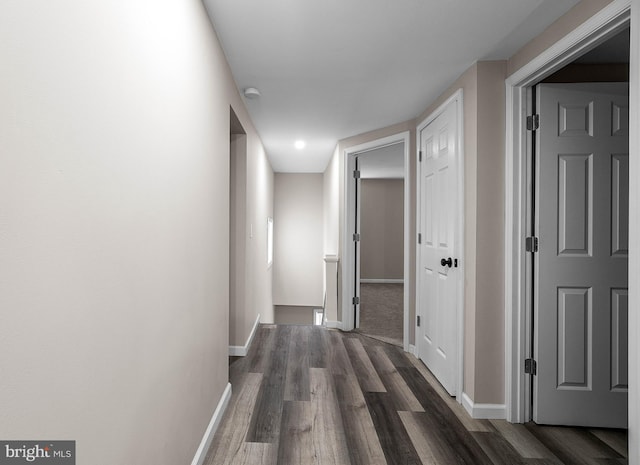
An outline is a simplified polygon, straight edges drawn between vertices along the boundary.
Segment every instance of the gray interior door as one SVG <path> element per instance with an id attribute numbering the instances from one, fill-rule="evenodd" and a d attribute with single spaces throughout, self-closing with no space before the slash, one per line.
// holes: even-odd
<path id="1" fill-rule="evenodd" d="M 537 87 L 537 106 L 541 121 L 536 136 L 536 227 L 540 248 L 534 259 L 534 350 L 537 368 L 533 389 L 533 418 L 536 423 L 610 427 L 626 427 L 627 419 L 628 249 L 628 84 L 590 83 L 586 84 L 542 84 Z"/>

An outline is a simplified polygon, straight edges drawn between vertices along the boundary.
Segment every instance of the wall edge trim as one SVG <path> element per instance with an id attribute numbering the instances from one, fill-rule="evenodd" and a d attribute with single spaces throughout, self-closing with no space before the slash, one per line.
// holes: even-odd
<path id="1" fill-rule="evenodd" d="M 229 356 L 246 356 L 254 337 L 260 322 L 260 314 L 258 314 L 252 329 L 244 346 L 229 346 Z"/>
<path id="2" fill-rule="evenodd" d="M 232 392 L 232 387 L 230 383 L 227 383 L 227 385 L 216 408 L 200 443 L 193 459 L 190 465 L 203 465 L 214 435 L 222 420 L 222 418 L 228 406 Z"/>

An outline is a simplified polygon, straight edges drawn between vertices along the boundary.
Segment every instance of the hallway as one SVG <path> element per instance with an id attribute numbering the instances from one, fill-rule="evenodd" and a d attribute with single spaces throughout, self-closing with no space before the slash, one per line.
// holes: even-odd
<path id="1" fill-rule="evenodd" d="M 307 326 L 287 326 L 261 325 L 247 357 L 231 359 L 230 378 L 234 393 L 205 461 L 207 465 L 232 464 L 276 464 L 280 465 L 325 464 L 587 464 L 626 464 L 627 444 L 626 431 L 549 427 L 510 424 L 502 420 L 473 420 L 454 399 L 447 395 L 420 361 L 396 347 L 360 335 Z"/>

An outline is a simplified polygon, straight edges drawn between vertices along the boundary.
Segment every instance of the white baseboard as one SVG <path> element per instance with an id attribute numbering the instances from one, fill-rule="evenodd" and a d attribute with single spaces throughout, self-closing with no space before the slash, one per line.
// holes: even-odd
<path id="1" fill-rule="evenodd" d="M 418 358 L 416 346 L 411 344 L 409 344 L 409 348 L 408 352 L 413 355 L 417 357 Z"/>
<path id="2" fill-rule="evenodd" d="M 258 314 L 255 322 L 251 332 L 244 346 L 229 346 L 229 356 L 246 356 L 248 352 L 249 348 L 254 337 L 260 322 L 260 314 Z"/>
<path id="3" fill-rule="evenodd" d="M 231 398 L 232 388 L 230 383 L 228 383 L 218 404 L 215 410 L 194 457 L 190 465 L 203 465 L 214 435 L 220 423 Z"/>
<path id="4" fill-rule="evenodd" d="M 465 392 L 462 395 L 462 405 L 472 418 L 477 419 L 506 419 L 506 409 L 504 404 L 488 404 L 474 403 Z"/>
<path id="5" fill-rule="evenodd" d="M 360 279 L 360 283 L 381 284 L 403 284 L 405 280 L 401 279 Z"/>
<path id="6" fill-rule="evenodd" d="M 338 321 L 325 320 L 325 325 L 327 328 L 331 328 L 338 329 L 342 330 L 343 328 L 342 322 Z"/>

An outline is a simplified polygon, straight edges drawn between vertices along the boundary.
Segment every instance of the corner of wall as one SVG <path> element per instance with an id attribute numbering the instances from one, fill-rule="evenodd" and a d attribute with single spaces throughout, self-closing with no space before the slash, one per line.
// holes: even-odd
<path id="1" fill-rule="evenodd" d="M 465 393 L 463 391 L 462 398 L 462 405 L 469 415 L 474 419 L 499 419 L 501 420 L 506 418 L 506 409 L 504 404 L 498 404 L 476 403 Z"/>

